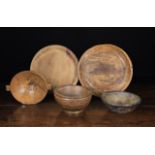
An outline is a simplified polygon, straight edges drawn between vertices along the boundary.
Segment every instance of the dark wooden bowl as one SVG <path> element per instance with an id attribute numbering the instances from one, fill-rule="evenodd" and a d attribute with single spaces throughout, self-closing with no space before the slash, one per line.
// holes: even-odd
<path id="1" fill-rule="evenodd" d="M 125 113 L 132 112 L 141 102 L 141 98 L 139 96 L 132 93 L 126 92 L 110 92 L 108 93 L 103 93 L 101 96 L 102 101 L 103 101 L 108 108 L 112 111 L 118 113 Z"/>
<path id="2" fill-rule="evenodd" d="M 34 104 L 36 104 L 42 101 L 45 97 L 48 91 L 47 86 L 47 85 L 44 79 L 35 73 L 31 71 L 22 71 L 14 76 L 11 81 L 10 85 L 9 85 L 6 87 L 7 91 L 10 91 L 13 97 L 19 102 L 23 104 L 29 105 Z"/>
<path id="3" fill-rule="evenodd" d="M 62 107 L 67 114 L 72 115 L 72 114 L 75 115 L 77 114 L 78 115 L 82 112 L 83 112 L 86 107 L 87 107 L 91 100 L 92 96 L 92 95 L 89 90 L 86 89 L 80 86 L 77 86 L 70 85 L 66 86 L 63 86 L 55 89 L 54 91 L 54 95 L 56 100 Z"/>

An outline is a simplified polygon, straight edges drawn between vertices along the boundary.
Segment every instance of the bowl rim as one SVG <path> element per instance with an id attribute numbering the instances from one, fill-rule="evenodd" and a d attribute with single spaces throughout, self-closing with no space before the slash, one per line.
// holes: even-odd
<path id="1" fill-rule="evenodd" d="M 142 101 L 141 97 L 138 95 L 137 94 L 126 91 L 112 91 L 110 92 L 106 92 L 101 94 L 101 98 L 104 103 L 112 106 L 119 107 L 131 107 L 137 105 L 139 105 Z M 121 104 L 115 104 L 112 102 L 107 101 L 104 97 L 107 95 L 111 95 L 116 93 L 120 94 L 118 93 L 129 94 L 135 96 L 137 99 L 137 101 L 131 104 L 127 103 L 123 104 L 119 105 Z"/>
<path id="2" fill-rule="evenodd" d="M 54 95 L 56 95 L 61 98 L 64 99 L 74 99 L 79 100 L 87 98 L 92 96 L 92 95 L 91 91 L 84 87 L 80 85 L 65 85 L 63 86 L 62 86 L 55 88 L 53 92 L 54 92 Z M 66 95 L 62 95 L 64 94 L 57 92 L 61 89 L 63 89 L 67 87 L 71 87 L 69 86 L 74 87 L 78 87 L 82 89 L 83 89 L 88 92 L 88 95 L 87 95 L 83 97 L 82 96 L 78 97 L 71 97 Z"/>
<path id="3" fill-rule="evenodd" d="M 39 103 L 43 101 L 45 98 L 48 92 L 48 87 L 46 82 L 43 76 L 40 75 L 34 71 L 27 70 L 23 70 L 19 72 L 14 75 L 11 80 L 9 85 L 6 85 L 6 89 L 8 92 L 9 90 L 15 100 L 20 103 L 24 105 L 29 105 L 27 106 L 31 105 L 34 105 Z M 13 92 L 12 88 L 12 84 L 14 80 L 15 80 L 17 76 L 21 75 L 22 74 L 31 74 L 36 76 L 41 79 L 44 84 L 45 88 L 45 93 L 43 90 L 44 94 L 43 93 L 42 98 L 40 98 L 40 100 L 34 101 L 32 102 L 33 101 L 29 102 L 31 101 L 26 102 L 20 99 L 19 100 L 19 96 L 18 98 L 14 92 Z M 7 88 L 8 86 L 8 90 Z"/>

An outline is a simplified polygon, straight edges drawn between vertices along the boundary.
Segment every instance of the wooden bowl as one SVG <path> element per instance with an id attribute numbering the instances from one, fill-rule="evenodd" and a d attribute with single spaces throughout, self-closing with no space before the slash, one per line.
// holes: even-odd
<path id="1" fill-rule="evenodd" d="M 72 115 L 78 115 L 82 112 L 83 112 L 86 107 L 87 107 L 91 100 L 92 96 L 92 94 L 87 89 L 80 86 L 77 86 L 69 85 L 67 86 L 63 86 L 55 89 L 54 91 L 54 95 L 56 100 L 62 107 L 67 114 Z"/>
<path id="2" fill-rule="evenodd" d="M 110 92 L 108 93 L 103 93 L 101 96 L 102 101 L 103 101 L 108 108 L 112 111 L 118 113 L 125 113 L 132 112 L 141 102 L 141 98 L 139 96 L 132 93 L 126 92 Z"/>
<path id="3" fill-rule="evenodd" d="M 5 88 L 9 91 L 11 91 L 12 96 L 19 102 L 23 104 L 29 105 L 36 104 L 42 101 L 45 97 L 48 91 L 46 83 L 44 79 L 35 73 L 30 71 L 22 71 L 14 76 L 11 81 L 10 85 Z"/>

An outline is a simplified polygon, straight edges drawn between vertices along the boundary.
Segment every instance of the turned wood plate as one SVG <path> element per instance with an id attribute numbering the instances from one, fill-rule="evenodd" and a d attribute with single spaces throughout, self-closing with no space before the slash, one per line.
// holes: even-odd
<path id="1" fill-rule="evenodd" d="M 50 45 L 41 49 L 34 57 L 31 63 L 30 70 L 35 72 L 44 77 L 47 83 L 48 87 L 48 89 L 52 89 L 60 86 L 73 84 L 74 85 L 76 84 L 78 80 L 77 69 L 78 61 L 76 57 L 73 52 L 69 49 L 61 45 Z"/>
<path id="2" fill-rule="evenodd" d="M 104 92 L 118 91 L 122 91 L 126 89 L 130 83 L 132 78 L 133 73 L 132 64 L 130 59 L 126 53 L 125 51 L 124 51 L 120 48 L 114 45 L 108 44 L 100 44 L 102 45 L 98 45 L 94 46 L 86 51 L 82 56 L 79 62 L 78 70 L 79 78 L 80 81 L 82 85 L 91 91 L 94 95 L 99 96 Z"/>

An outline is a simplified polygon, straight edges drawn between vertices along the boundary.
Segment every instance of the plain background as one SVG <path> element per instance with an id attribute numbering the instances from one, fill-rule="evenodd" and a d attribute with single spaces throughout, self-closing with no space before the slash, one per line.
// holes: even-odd
<path id="1" fill-rule="evenodd" d="M 128 54 L 133 62 L 134 74 L 133 82 L 152 82 L 155 76 L 154 68 L 155 64 L 154 57 L 155 42 L 153 38 L 154 38 L 155 34 L 155 28 L 140 28 L 136 27 L 128 28 L 122 28 L 124 27 L 116 28 L 113 27 L 109 28 L 103 27 L 86 28 L 88 27 L 82 28 L 78 27 L 70 28 L 72 27 L 65 28 L 61 27 L 57 28 L 51 27 L 53 28 L 22 28 L 16 27 L 18 28 L 0 28 L 0 52 L 1 50 L 0 64 L 1 68 L 0 73 L 0 81 L 3 83 L 8 83 L 15 74 L 23 70 L 28 70 L 30 66 L 31 60 L 38 50 L 47 45 L 54 44 L 61 44 L 71 49 L 76 55 L 79 60 L 83 52 L 94 45 L 98 44 L 109 43 L 117 45 L 124 49 Z"/>

